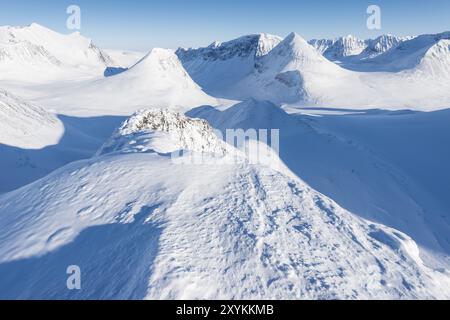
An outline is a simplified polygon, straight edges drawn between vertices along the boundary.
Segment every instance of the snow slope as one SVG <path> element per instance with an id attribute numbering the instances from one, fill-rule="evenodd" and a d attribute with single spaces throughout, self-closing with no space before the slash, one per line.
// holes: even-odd
<path id="1" fill-rule="evenodd" d="M 62 87 L 40 100 L 47 106 L 54 108 L 60 113 L 74 115 L 129 115 L 140 109 L 153 106 L 161 106 L 178 110 L 187 110 L 193 107 L 205 104 L 217 104 L 217 100 L 204 92 L 190 77 L 183 67 L 176 55 L 170 50 L 155 48 L 132 67 L 125 71 L 109 77 L 80 82 L 66 87 Z"/>
<path id="2" fill-rule="evenodd" d="M 430 55 L 439 55 L 439 60 L 446 59 L 447 54 L 444 52 L 436 53 L 435 50 L 436 46 L 444 45 L 446 41 L 450 39 L 450 33 L 448 32 L 437 34 L 427 34 L 404 40 L 395 46 L 390 50 L 388 50 L 383 53 L 365 61 L 359 66 L 359 70 L 370 71 L 379 71 L 398 72 L 408 70 L 412 70 L 419 67 L 422 61 Z M 358 70 L 358 64 L 352 67 Z"/>
<path id="3" fill-rule="evenodd" d="M 44 110 L 43 108 L 27 103 L 21 99 L 5 91 L 0 89 L 0 144 L 16 147 L 31 149 L 38 149 L 53 144 L 57 143 L 61 136 L 63 131 L 62 123 L 53 115 Z"/>
<path id="4" fill-rule="evenodd" d="M 193 79 L 195 81 L 210 94 L 220 96 L 230 86 L 252 72 L 260 57 L 262 57 L 272 50 L 282 39 L 276 36 L 268 34 L 256 34 L 241 37 L 227 42 L 221 43 L 216 42 L 205 48 L 191 49 L 187 49 L 179 48 L 176 53 L 186 69 Z"/>
<path id="5" fill-rule="evenodd" d="M 113 117 L 76 118 L 53 114 L 10 93 L 0 89 L 0 193 L 8 192 L 23 186 L 45 176 L 56 169 L 68 163 L 92 156 L 121 120 Z"/>
<path id="6" fill-rule="evenodd" d="M 205 61 L 194 68 L 187 61 L 188 68 L 206 87 L 208 82 L 214 86 L 214 95 L 233 100 L 244 100 L 252 98 L 300 107 L 309 106 L 362 109 L 383 109 L 396 110 L 400 109 L 429 110 L 443 109 L 450 105 L 450 88 L 448 84 L 448 48 L 446 41 L 446 33 L 432 36 L 420 36 L 410 40 L 393 39 L 387 36 L 376 39 L 371 46 L 377 51 L 387 51 L 373 58 L 368 58 L 369 53 L 365 52 L 358 55 L 348 56 L 345 63 L 338 65 L 322 56 L 317 50 L 297 34 L 292 33 L 267 53 L 257 59 L 256 63 L 237 61 L 235 65 L 220 69 L 217 80 L 212 81 L 210 68 L 215 68 L 215 62 Z M 395 47 L 397 41 L 402 42 Z M 392 45 L 391 49 L 387 50 Z"/>
<path id="7" fill-rule="evenodd" d="M 267 167 L 243 162 L 224 165 L 175 163 L 165 154 L 135 148 L 135 152 L 113 152 L 69 165 L 33 184 L 0 197 L 0 211 L 2 215 L 0 226 L 0 268 L 1 298 L 137 299 L 262 298 L 342 299 L 387 298 L 445 298 L 449 296 L 449 275 L 436 272 L 425 266 L 419 256 L 416 244 L 407 236 L 396 230 L 358 218 L 298 179 L 292 179 Z M 75 263 L 82 269 L 82 291 L 69 291 L 66 287 L 66 267 Z M 184 130 L 184 119 L 180 118 L 169 129 Z M 146 130 L 154 127 L 151 121 L 142 128 Z M 132 120 L 125 128 L 136 128 Z M 166 117 L 175 119 L 177 115 L 165 113 Z M 139 124 L 143 118 L 138 115 L 135 119 Z M 157 134 L 148 139 L 161 139 Z"/>
<path id="8" fill-rule="evenodd" d="M 302 38 L 298 34 L 292 33 L 260 60 L 256 70 L 233 86 L 233 98 L 241 100 L 252 98 L 280 103 L 297 103 L 309 105 L 325 105 L 334 106 L 367 103 L 367 96 L 374 95 L 373 89 L 362 81 L 358 74 L 345 70 L 325 58 Z M 356 90 L 359 95 L 353 95 Z"/>
<path id="9" fill-rule="evenodd" d="M 83 37 L 78 33 L 74 33 L 67 35 L 60 34 L 37 24 L 34 23 L 26 27 L 14 27 L 6 26 L 0 27 L 0 79 L 36 81 L 41 80 L 55 80 L 55 78 L 63 78 L 67 79 L 77 76 L 90 76 L 101 75 L 106 67 L 116 64 L 104 51 L 95 46 L 91 40 Z"/>
<path id="10" fill-rule="evenodd" d="M 448 270 L 450 265 L 450 243 L 447 236 L 450 231 L 450 203 L 446 192 L 450 187 L 446 164 L 450 159 L 448 148 L 450 133 L 447 125 L 449 118 L 448 110 L 430 113 L 392 112 L 369 111 L 365 112 L 352 112 L 348 115 L 308 116 L 300 116 L 296 114 L 288 114 L 272 103 L 251 100 L 236 105 L 224 111 L 219 111 L 213 108 L 203 107 L 192 110 L 188 115 L 205 119 L 222 131 L 230 128 L 253 129 L 280 129 L 280 158 L 292 172 L 320 192 L 330 197 L 340 205 L 359 216 L 405 232 L 419 244 L 421 258 L 430 266 L 436 269 Z M 303 110 L 303 112 L 312 112 L 315 110 Z"/>

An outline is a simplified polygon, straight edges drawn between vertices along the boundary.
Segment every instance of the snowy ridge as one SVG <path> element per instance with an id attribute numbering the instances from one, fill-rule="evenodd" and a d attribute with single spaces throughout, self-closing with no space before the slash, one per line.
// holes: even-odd
<path id="1" fill-rule="evenodd" d="M 189 118 L 179 113 L 161 109 L 154 109 L 150 110 L 143 110 L 138 112 L 127 120 L 123 124 L 97 154 L 99 155 L 118 151 L 125 152 L 142 152 L 145 150 L 152 150 L 158 152 L 171 152 L 182 149 L 191 151 L 211 153 L 224 156 L 226 150 L 226 146 L 215 134 L 213 130 L 205 120 Z M 151 136 L 155 137 L 154 133 L 165 133 L 169 135 L 169 140 L 165 140 L 162 135 L 157 135 L 156 142 L 152 139 L 142 139 L 142 133 L 147 138 Z"/>
<path id="2" fill-rule="evenodd" d="M 35 45 L 27 41 L 22 42 L 14 42 L 6 44 L 1 44 L 0 51 L 0 63 L 4 64 L 16 62 L 17 63 L 23 63 L 32 66 L 38 64 L 60 66 L 62 62 L 52 55 L 42 46 Z"/>
<path id="3" fill-rule="evenodd" d="M 237 98 L 245 99 L 249 97 L 255 98 L 259 100 L 268 100 L 277 103 L 293 103 L 297 102 L 310 103 L 324 103 L 333 99 L 323 95 L 325 90 L 327 95 L 332 95 L 335 91 L 343 89 L 336 89 L 336 87 L 342 87 L 347 83 L 356 81 L 352 74 L 325 58 L 299 35 L 295 33 L 291 33 L 277 46 L 265 56 L 260 59 L 257 69 L 251 74 L 235 85 L 234 90 Z"/>
<path id="4" fill-rule="evenodd" d="M 431 34 L 422 35 L 403 41 L 396 46 L 382 54 L 379 55 L 367 61 L 367 65 L 378 71 L 382 71 L 397 72 L 407 70 L 412 70 L 418 67 L 423 59 L 425 58 L 429 50 L 433 51 L 433 47 L 443 40 L 450 40 L 450 31 L 438 34 Z M 445 56 L 445 52 L 435 52 L 432 55 L 440 54 Z M 439 56 L 439 60 L 446 59 Z"/>
<path id="5" fill-rule="evenodd" d="M 373 39 L 362 40 L 352 35 L 341 37 L 334 39 L 313 39 L 307 42 L 314 47 L 329 60 L 334 61 L 346 60 L 357 61 L 357 60 L 373 58 L 388 51 L 393 48 L 394 48 L 404 41 L 412 39 L 414 37 L 399 37 L 388 34 L 385 34 Z"/>
<path id="6" fill-rule="evenodd" d="M 426 51 L 416 68 L 417 71 L 420 72 L 429 77 L 450 78 L 450 38 L 440 40 Z"/>
<path id="7" fill-rule="evenodd" d="M 361 57 L 366 58 L 372 58 L 384 53 L 396 47 L 405 41 L 411 40 L 414 37 L 399 37 L 387 34 L 389 35 L 383 35 L 375 39 L 371 40 L 366 40 L 367 46 L 363 52 L 361 53 Z"/>
<path id="8" fill-rule="evenodd" d="M 61 99 L 67 99 L 68 103 L 63 107 L 67 108 L 74 104 L 74 110 L 78 106 L 83 105 L 82 114 L 88 114 L 94 110 L 101 110 L 103 114 L 111 114 L 130 115 L 141 109 L 149 107 L 160 108 L 162 107 L 179 111 L 184 111 L 199 105 L 217 105 L 217 100 L 204 92 L 191 78 L 184 68 L 176 55 L 169 49 L 153 48 L 148 54 L 127 70 L 113 76 L 85 82 L 74 89 L 60 92 L 54 98 L 57 102 Z M 51 101 L 52 107 L 55 102 Z M 55 108 L 60 107 L 55 104 Z"/>
<path id="9" fill-rule="evenodd" d="M 445 42 L 441 43 L 441 48 L 424 58 L 426 52 L 439 41 L 448 39 L 447 33 L 421 36 L 414 38 L 397 38 L 387 35 L 374 40 L 368 48 L 373 48 L 372 54 L 365 51 L 356 55 L 348 55 L 339 65 L 329 60 L 297 34 L 291 33 L 268 53 L 257 59 L 244 59 L 205 61 L 198 63 L 197 59 L 184 63 L 188 71 L 195 81 L 204 87 L 208 92 L 217 97 L 241 101 L 249 99 L 267 100 L 280 104 L 288 104 L 298 106 L 311 106 L 362 109 L 373 108 L 392 109 L 436 110 L 450 104 L 448 85 L 439 78 L 447 79 L 448 75 Z M 351 51 L 351 44 L 357 42 L 353 37 L 347 37 L 347 42 L 343 40 L 341 44 L 349 44 L 347 53 Z"/>
<path id="10" fill-rule="evenodd" d="M 276 36 L 265 34 L 259 34 L 244 36 L 227 42 L 221 43 L 216 42 L 205 48 L 191 49 L 186 49 L 180 48 L 176 52 L 183 65 L 193 79 L 195 81 L 210 94 L 220 96 L 234 85 L 238 81 L 254 71 L 259 59 L 272 50 L 282 39 Z"/>
<path id="11" fill-rule="evenodd" d="M 0 68 L 6 75 L 2 76 L 8 79 L 22 78 L 23 74 L 22 70 L 26 68 L 30 70 L 36 71 L 36 77 L 43 77 L 37 71 L 41 70 L 42 66 L 52 66 L 51 72 L 55 73 L 59 71 L 60 76 L 64 76 L 64 71 L 71 75 L 81 72 L 85 74 L 101 74 L 106 67 L 115 65 L 115 62 L 111 59 L 107 53 L 100 49 L 89 39 L 83 37 L 78 33 L 67 35 L 60 34 L 37 24 L 31 24 L 30 26 L 24 27 L 0 27 Z"/>
<path id="12" fill-rule="evenodd" d="M 49 113 L 40 107 L 30 104 L 11 94 L 1 89 L 0 90 L 0 144 L 24 148 L 38 149 L 53 143 L 57 142 L 61 135 L 63 130 L 62 125 L 56 116 Z"/>
<path id="13" fill-rule="evenodd" d="M 421 262 L 416 244 L 408 236 L 390 228 L 358 218 L 329 199 L 310 188 L 302 180 L 290 178 L 265 166 L 238 163 L 226 165 L 205 165 L 175 164 L 166 155 L 143 151 L 132 153 L 114 153 L 71 164 L 28 186 L 0 197 L 0 211 L 3 215 L 0 225 L 2 244 L 0 248 L 0 285 L 8 290 L 0 292 L 0 297 L 18 298 L 159 299 L 334 299 L 445 298 L 449 296 L 448 276 L 428 268 Z M 150 118 L 136 117 L 121 128 L 123 132 L 138 133 L 140 129 L 188 126 L 189 121 L 171 120 L 173 114 L 151 114 Z M 82 270 L 86 270 L 83 291 L 69 292 L 58 274 L 62 266 L 73 260 L 74 254 Z"/>
<path id="14" fill-rule="evenodd" d="M 343 58 L 360 54 L 367 46 L 366 42 L 352 35 L 346 35 L 348 36 L 338 38 L 333 40 L 321 39 L 322 40 L 314 39 L 309 41 L 308 43 L 317 49 L 323 55 L 330 60 L 337 60 Z"/>
<path id="15" fill-rule="evenodd" d="M 260 33 L 262 34 L 248 35 L 223 43 L 215 42 L 206 48 L 190 49 L 179 48 L 176 52 L 182 62 L 187 62 L 199 58 L 210 61 L 231 59 L 237 57 L 249 57 L 247 56 L 259 57 L 263 56 L 273 49 L 282 40 L 280 37 L 268 34 Z"/>

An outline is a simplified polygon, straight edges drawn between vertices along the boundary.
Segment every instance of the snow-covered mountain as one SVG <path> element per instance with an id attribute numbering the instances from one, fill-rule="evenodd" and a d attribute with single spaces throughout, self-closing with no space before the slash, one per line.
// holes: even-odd
<path id="1" fill-rule="evenodd" d="M 358 38 L 352 35 L 349 35 L 332 40 L 324 39 L 314 39 L 307 42 L 318 50 L 322 54 L 328 59 L 333 61 L 341 59 L 350 56 L 358 55 L 366 49 L 367 45 L 365 41 Z"/>
<path id="2" fill-rule="evenodd" d="M 74 74 L 83 75 L 101 75 L 107 66 L 114 66 L 115 62 L 111 59 L 107 53 L 97 47 L 91 40 L 84 37 L 77 33 L 66 35 L 61 34 L 34 23 L 26 27 L 14 27 L 6 26 L 0 27 L 0 63 L 1 79 L 14 79 L 29 80 L 31 72 L 34 78 L 38 78 L 53 79 L 54 76 L 65 77 L 73 76 Z"/>
<path id="3" fill-rule="evenodd" d="M 58 141 L 62 134 L 63 130 L 61 122 L 53 115 L 38 106 L 27 103 L 20 98 L 0 89 L 0 144 L 21 148 L 38 149 L 48 145 L 54 144 Z"/>
<path id="4" fill-rule="evenodd" d="M 373 94 L 372 89 L 362 81 L 357 74 L 342 68 L 324 57 L 313 47 L 306 42 L 302 37 L 295 33 L 291 33 L 266 55 L 260 58 L 252 73 L 241 79 L 232 86 L 223 91 L 225 97 L 238 100 L 253 98 L 260 100 L 267 100 L 277 103 L 295 103 L 305 105 L 325 105 L 332 106 L 348 104 L 356 105 L 362 101 L 352 101 L 352 93 L 356 90 L 360 91 L 357 99 Z"/>
<path id="5" fill-rule="evenodd" d="M 2 239 L 0 250 L 1 298 L 140 299 L 201 299 L 205 298 L 252 299 L 259 298 L 346 299 L 383 298 L 445 298 L 449 296 L 448 277 L 427 267 L 421 260 L 417 246 L 411 238 L 401 232 L 357 217 L 316 191 L 297 178 L 288 177 L 263 165 L 253 165 L 245 162 L 222 164 L 175 164 L 168 155 L 135 147 L 134 152 L 126 153 L 115 152 L 72 164 L 31 185 L 0 197 L 0 232 Z M 133 134 L 145 122 L 144 129 L 182 130 L 185 118 L 179 118 L 169 125 L 151 122 L 178 116 L 166 112 L 162 118 L 151 118 L 149 127 L 140 115 L 122 128 L 132 128 Z M 76 263 L 83 272 L 83 290 L 67 291 L 65 268 Z M 191 124 L 203 133 L 203 122 L 192 120 Z M 68 190 L 78 190 L 67 199 Z M 162 136 L 154 135 L 148 139 L 158 140 Z M 156 140 L 151 145 L 161 145 Z M 191 133 L 193 127 L 185 127 Z"/>
<path id="6" fill-rule="evenodd" d="M 191 49 L 187 49 L 179 48 L 176 53 L 186 69 L 194 80 L 209 93 L 219 95 L 228 87 L 233 85 L 238 81 L 253 71 L 259 59 L 268 53 L 282 40 L 280 37 L 268 34 L 258 34 L 254 35 L 248 35 L 223 43 L 216 42 L 205 48 Z"/>
<path id="7" fill-rule="evenodd" d="M 348 60 L 352 62 L 364 59 L 369 59 L 377 56 L 397 46 L 404 41 L 412 39 L 414 37 L 399 37 L 388 34 L 372 39 L 362 40 L 352 35 L 341 37 L 334 39 L 314 39 L 307 42 L 315 48 L 328 59 L 332 61 L 338 61 L 340 62 Z"/>
<path id="8" fill-rule="evenodd" d="M 191 78 L 173 51 L 166 49 L 155 48 L 133 66 L 121 73 L 108 77 L 83 82 L 75 87 L 69 87 L 46 99 L 44 103 L 64 113 L 89 114 L 98 114 L 129 115 L 140 109 L 151 106 L 158 107 L 164 107 L 179 110 L 187 110 L 193 107 L 206 104 L 217 105 L 217 100 L 204 92 Z M 65 105 L 61 105 L 61 100 L 65 101 Z"/>
<path id="9" fill-rule="evenodd" d="M 346 37 L 335 43 L 342 54 L 356 54 L 346 56 L 339 65 L 326 58 L 315 48 L 297 34 L 292 33 L 268 52 L 262 56 L 245 60 L 237 59 L 224 67 L 218 68 L 215 60 L 201 59 L 201 63 L 196 59 L 183 58 L 188 71 L 215 96 L 236 100 L 244 100 L 252 98 L 286 104 L 294 104 L 298 106 L 311 106 L 361 109 L 374 108 L 402 109 L 407 108 L 426 110 L 443 108 L 450 103 L 450 94 L 445 82 L 434 76 L 424 77 L 423 68 L 436 75 L 439 69 L 441 78 L 448 74 L 446 67 L 445 41 L 429 58 L 430 62 L 417 67 L 417 72 L 399 72 L 405 69 L 404 65 L 411 64 L 412 56 L 423 57 L 423 49 L 413 50 L 402 50 L 408 43 L 423 42 L 422 37 L 445 40 L 445 33 L 441 35 L 416 37 L 410 40 L 385 36 L 372 41 L 367 49 L 373 48 L 372 54 L 356 45 L 359 41 L 353 37 Z M 397 92 L 404 92 L 400 96 Z M 232 46 L 233 41 L 227 45 Z M 230 51 L 241 51 L 228 49 Z"/>
<path id="10" fill-rule="evenodd" d="M 364 43 L 354 37 L 308 42 L 294 32 L 284 39 L 266 34 L 252 35 L 198 49 L 154 49 L 143 58 L 133 52 L 100 50 L 79 34 L 61 35 L 35 24 L 25 28 L 0 27 L 0 228 L 0 298 L 84 299 L 242 299 L 419 299 L 450 298 L 450 201 L 447 193 L 450 188 L 450 146 L 449 110 L 438 110 L 450 107 L 450 33 L 403 39 L 388 35 Z M 230 129 L 245 133 L 249 129 L 261 138 L 262 130 L 278 129 L 278 149 L 250 135 L 229 144 L 222 140 Z M 82 291 L 66 290 L 67 266 L 78 265 L 82 273 Z M 268 153 L 255 164 L 246 152 L 250 150 Z"/>
<path id="11" fill-rule="evenodd" d="M 360 55 L 359 59 L 363 58 L 366 59 L 375 57 L 388 51 L 393 48 L 397 47 L 399 45 L 403 42 L 411 39 L 414 37 L 399 37 L 388 34 L 380 36 L 375 39 L 366 40 L 367 47 L 363 51 Z"/>
<path id="12" fill-rule="evenodd" d="M 410 70 L 417 69 L 422 69 L 425 65 L 429 72 L 433 69 L 437 71 L 443 67 L 442 74 L 448 74 L 447 71 L 446 62 L 448 58 L 448 52 L 445 48 L 450 38 L 450 31 L 438 34 L 430 34 L 418 36 L 409 40 L 401 42 L 399 45 L 381 55 L 378 56 L 370 61 L 369 65 L 379 70 L 396 71 Z"/>

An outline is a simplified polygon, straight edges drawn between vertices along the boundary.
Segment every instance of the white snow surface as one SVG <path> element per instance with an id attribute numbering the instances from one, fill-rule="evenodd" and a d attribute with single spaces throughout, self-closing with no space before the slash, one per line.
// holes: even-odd
<path id="1" fill-rule="evenodd" d="M 0 197 L 1 225 L 0 280 L 4 289 L 0 295 L 12 298 L 37 298 L 106 299 L 110 298 L 169 299 L 245 299 L 268 298 L 295 299 L 436 298 L 449 296 L 448 276 L 425 266 L 418 254 L 418 247 L 411 238 L 401 232 L 357 217 L 297 179 L 292 179 L 267 167 L 245 163 L 223 165 L 176 164 L 166 155 L 137 149 L 131 153 L 116 152 L 69 165 L 28 186 Z M 76 261 L 84 271 L 84 289 L 76 292 L 67 291 L 59 269 L 70 261 Z"/>
<path id="2" fill-rule="evenodd" d="M 63 132 L 63 128 L 62 124 L 57 117 L 38 106 L 32 105 L 13 95 L 5 91 L 0 89 L 0 144 L 21 148 L 38 149 L 46 146 L 50 144 L 56 144 L 59 140 Z"/>
<path id="3" fill-rule="evenodd" d="M 74 76 L 85 77 L 103 74 L 105 68 L 116 64 L 104 51 L 100 49 L 90 40 L 76 32 L 68 35 L 60 34 L 40 25 L 34 23 L 25 27 L 14 27 L 6 26 L 0 27 L 0 79 L 15 80 L 38 81 L 60 79 L 69 79 Z"/>
<path id="4" fill-rule="evenodd" d="M 450 79 L 450 40 L 448 32 L 403 39 L 388 35 L 363 43 L 354 37 L 343 37 L 340 41 L 315 43 L 316 49 L 294 32 L 284 39 L 266 34 L 252 35 L 198 49 L 165 50 L 156 48 L 143 58 L 137 53 L 101 50 L 80 34 L 62 35 L 33 23 L 30 27 L 0 27 L 0 227 L 0 299 L 30 298 L 41 299 L 259 299 L 450 299 L 450 210 L 449 131 Z M 256 165 L 244 153 L 220 139 L 227 129 L 280 129 L 280 154 L 259 141 L 245 141 L 249 150 L 254 145 L 268 152 Z M 81 266 L 83 291 L 68 291 L 66 285 L 68 264 Z M 322 55 L 329 47 L 335 58 Z"/>
<path id="5" fill-rule="evenodd" d="M 448 55 L 445 45 L 447 33 L 435 35 L 425 35 L 410 39 L 390 38 L 386 36 L 375 40 L 368 45 L 381 52 L 369 59 L 370 53 L 362 51 L 359 55 L 348 56 L 340 66 L 322 56 L 321 52 L 309 44 L 297 34 L 292 33 L 265 55 L 256 59 L 256 63 L 239 61 L 227 66 L 227 72 L 221 69 L 222 81 L 210 81 L 211 68 L 216 69 L 216 63 L 203 58 L 188 59 L 181 57 L 188 72 L 201 82 L 206 91 L 223 98 L 242 100 L 253 98 L 291 105 L 362 109 L 376 108 L 394 110 L 402 109 L 431 110 L 447 108 L 450 104 L 449 75 L 446 65 Z M 346 49 L 353 53 L 359 51 L 350 46 Z"/>
<path id="6" fill-rule="evenodd" d="M 127 70 L 113 76 L 89 79 L 82 81 L 78 79 L 71 82 L 55 83 L 48 85 L 26 87 L 23 94 L 30 97 L 34 97 L 33 101 L 43 104 L 59 113 L 80 116 L 115 115 L 130 115 L 139 110 L 149 106 L 160 107 L 181 111 L 204 104 L 213 105 L 219 104 L 218 100 L 208 95 L 193 81 L 180 62 L 178 58 L 171 50 L 158 48 L 154 48 L 143 58 Z M 9 90 L 24 91 L 23 87 L 18 88 L 14 83 Z"/>

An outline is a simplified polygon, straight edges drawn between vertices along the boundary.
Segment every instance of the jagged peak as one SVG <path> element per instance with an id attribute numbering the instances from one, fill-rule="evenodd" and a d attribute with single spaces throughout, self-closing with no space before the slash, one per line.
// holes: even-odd
<path id="1" fill-rule="evenodd" d="M 145 56 L 129 69 L 131 70 L 144 69 L 159 66 L 157 67 L 161 67 L 164 63 L 164 68 L 170 67 L 175 68 L 179 68 L 184 70 L 177 56 L 173 51 L 169 49 L 158 48 L 154 48 L 148 52 Z"/>
<path id="2" fill-rule="evenodd" d="M 303 38 L 298 33 L 292 32 L 276 47 L 267 56 L 275 56 L 280 55 L 285 56 L 289 56 L 292 58 L 300 58 L 304 61 L 309 60 L 325 60 L 320 53 Z"/>
<path id="3" fill-rule="evenodd" d="M 211 61 L 218 60 L 226 60 L 235 57 L 245 58 L 250 57 L 257 58 L 265 55 L 281 42 L 281 38 L 272 34 L 264 33 L 245 35 L 229 41 L 223 42 L 216 41 L 204 48 L 193 48 L 187 49 L 183 48 L 179 48 L 176 53 L 182 61 L 187 61 L 201 57 L 202 59 Z"/>

